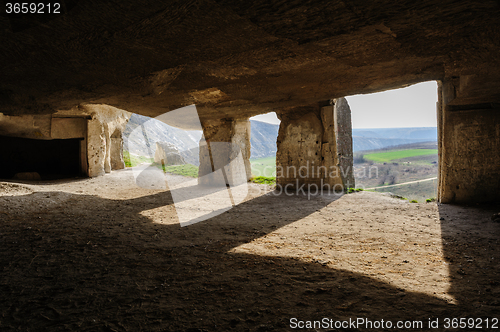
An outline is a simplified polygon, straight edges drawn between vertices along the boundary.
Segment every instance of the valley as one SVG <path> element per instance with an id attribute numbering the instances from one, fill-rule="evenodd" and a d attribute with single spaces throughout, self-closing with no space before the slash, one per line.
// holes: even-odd
<path id="1" fill-rule="evenodd" d="M 372 129 L 353 129 L 354 173 L 357 188 L 366 189 L 379 192 L 389 192 L 412 201 L 422 202 L 436 197 L 437 191 L 437 180 L 418 182 L 414 181 L 426 180 L 437 177 L 438 165 L 436 128 L 376 128 Z M 199 163 L 198 143 L 202 136 L 201 131 L 186 131 L 169 126 L 160 121 L 139 115 L 133 114 L 124 133 L 124 156 L 125 162 L 128 167 L 145 162 L 151 162 L 155 152 L 155 145 L 157 141 L 167 142 L 175 145 L 186 162 L 186 165 L 172 165 L 164 167 L 166 172 L 191 177 L 197 177 L 197 171 Z M 251 156 L 250 161 L 254 181 L 259 183 L 274 184 L 276 175 L 276 142 L 280 125 L 251 120 Z M 130 133 L 138 126 L 143 126 L 148 133 L 148 141 L 136 141 Z M 414 182 L 406 185 L 392 186 L 390 185 Z"/>

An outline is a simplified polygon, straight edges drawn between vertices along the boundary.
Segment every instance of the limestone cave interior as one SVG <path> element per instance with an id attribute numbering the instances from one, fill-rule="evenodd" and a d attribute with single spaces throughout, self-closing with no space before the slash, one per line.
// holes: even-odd
<path id="1" fill-rule="evenodd" d="M 60 0 L 57 12 L 46 3 L 2 3 L 0 14 L 0 331 L 256 331 L 323 330 L 327 331 L 402 330 L 407 326 L 419 330 L 447 331 L 451 328 L 495 330 L 500 326 L 500 214 L 500 2 L 496 0 L 345 1 L 217 0 L 162 1 L 147 0 Z M 410 203 L 387 193 L 347 191 L 354 185 L 351 110 L 345 97 L 400 88 L 427 81 L 437 81 L 438 175 L 436 202 Z M 177 111 L 174 125 L 185 130 L 203 129 L 204 138 L 199 143 L 199 182 L 176 177 L 167 185 L 162 170 L 124 167 L 124 134 L 132 113 L 157 119 Z M 280 121 L 276 143 L 276 166 L 288 168 L 349 170 L 331 177 L 325 171 L 277 176 L 275 187 L 251 182 L 250 117 L 275 111 Z M 214 170 L 235 160 L 238 166 L 217 177 Z M 211 181 L 222 181 L 221 190 L 204 191 Z M 304 188 L 329 188 L 325 193 L 298 192 Z M 284 195 L 277 188 L 289 188 L 298 194 Z M 181 225 L 181 213 L 193 222 Z M 360 318 L 364 324 L 344 323 Z M 28 176 L 38 172 L 42 181 Z"/>

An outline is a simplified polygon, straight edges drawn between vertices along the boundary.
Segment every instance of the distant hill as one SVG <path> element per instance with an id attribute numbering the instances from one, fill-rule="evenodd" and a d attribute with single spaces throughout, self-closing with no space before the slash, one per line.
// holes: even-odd
<path id="1" fill-rule="evenodd" d="M 400 139 L 394 138 L 390 139 L 386 138 L 373 138 L 365 137 L 353 136 L 353 152 L 363 151 L 368 150 L 376 150 L 394 146 L 399 145 L 403 145 L 415 143 L 425 142 L 430 141 L 427 139 L 414 139 L 416 140 L 408 139 Z"/>
<path id="2" fill-rule="evenodd" d="M 185 161 L 195 165 L 199 165 L 199 155 L 198 148 L 202 133 L 201 131 L 185 131 L 168 125 L 160 121 L 147 117 L 136 114 L 132 114 L 130 119 L 123 134 L 124 146 L 124 150 L 137 155 L 149 156 L 154 156 L 156 148 L 156 142 L 160 141 L 174 144 L 179 150 Z M 139 140 L 132 140 L 129 136 L 136 127 L 143 124 L 149 141 Z"/>
<path id="3" fill-rule="evenodd" d="M 353 151 L 356 152 L 360 151 L 381 149 L 386 147 L 416 143 L 433 141 L 437 141 L 437 127 L 417 127 L 415 128 L 384 128 L 362 129 L 353 129 Z"/>
<path id="4" fill-rule="evenodd" d="M 414 127 L 410 128 L 384 128 L 362 129 L 352 129 L 353 136 L 359 137 L 372 138 L 395 139 L 407 139 L 414 140 L 437 141 L 437 127 Z"/>
<path id="5" fill-rule="evenodd" d="M 134 154 L 143 155 L 148 154 L 148 149 L 152 149 L 151 153 L 154 155 L 155 145 L 155 141 L 162 141 L 171 143 L 177 146 L 184 158 L 187 162 L 195 165 L 199 165 L 198 145 L 202 135 L 202 131 L 185 131 L 168 125 L 157 120 L 146 122 L 152 118 L 133 114 L 128 123 L 123 135 L 124 141 L 124 149 Z M 437 128 L 427 127 L 422 128 L 399 128 L 353 129 L 353 148 L 354 152 L 360 151 L 381 149 L 386 147 L 399 145 L 433 141 L 437 141 Z M 259 121 L 251 120 L 251 158 L 262 158 L 276 155 L 276 143 L 279 129 L 279 125 L 271 124 Z M 145 128 L 151 143 L 144 144 L 144 141 L 133 141 L 129 140 L 129 136 L 133 129 L 142 124 L 145 124 Z"/>
<path id="6" fill-rule="evenodd" d="M 424 142 L 406 144 L 389 146 L 388 146 L 381 149 L 365 150 L 361 151 L 365 154 L 375 152 L 387 151 L 396 150 L 422 149 L 438 149 L 438 146 L 437 141 L 428 141 Z"/>
<path id="7" fill-rule="evenodd" d="M 271 124 L 263 122 L 251 120 L 251 158 L 262 158 L 276 155 L 277 149 L 276 143 L 278 135 L 279 125 Z"/>
<path id="8" fill-rule="evenodd" d="M 364 129 L 353 129 L 353 151 L 375 150 L 398 145 L 408 144 L 433 141 L 437 141 L 437 127 L 418 127 L 416 128 L 386 128 Z M 252 158 L 261 158 L 276 155 L 276 141 L 278 135 L 279 125 L 270 124 L 257 121 L 251 121 L 252 126 L 251 135 L 251 143 L 252 147 L 251 154 Z"/>
<path id="9" fill-rule="evenodd" d="M 151 118 L 143 116 L 133 113 L 123 134 L 124 144 L 124 149 L 136 155 L 147 155 L 150 148 L 153 156 L 156 148 L 155 142 L 160 141 L 172 143 L 177 147 L 187 162 L 195 165 L 199 165 L 198 145 L 202 135 L 202 131 L 185 131 L 168 125 L 160 121 L 154 120 Z M 276 155 L 276 142 L 279 126 L 258 121 L 251 120 L 251 154 L 252 158 L 261 158 Z M 142 140 L 136 140 L 130 139 L 130 135 L 135 128 L 143 124 L 149 140 L 145 142 Z"/>
<path id="10" fill-rule="evenodd" d="M 353 129 L 353 151 L 375 150 L 398 145 L 435 141 L 437 142 L 437 127 L 424 127 L 422 128 L 397 128 Z M 279 125 L 270 124 L 257 121 L 251 121 L 252 126 L 251 135 L 251 146 L 252 144 L 251 154 L 252 158 L 261 158 L 276 155 L 276 142 L 278 134 Z"/>

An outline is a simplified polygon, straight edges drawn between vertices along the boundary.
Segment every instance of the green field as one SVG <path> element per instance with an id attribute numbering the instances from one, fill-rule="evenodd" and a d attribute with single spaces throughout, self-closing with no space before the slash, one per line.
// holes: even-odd
<path id="1" fill-rule="evenodd" d="M 188 177 L 198 178 L 198 167 L 194 165 L 190 164 L 185 164 L 183 165 L 173 165 L 165 166 L 163 170 L 168 173 L 176 174 Z M 131 154 L 127 151 L 124 151 L 123 154 L 124 162 L 126 167 L 134 167 L 139 165 L 143 163 L 151 163 L 158 168 L 162 168 L 162 165 L 155 163 L 153 159 L 147 157 Z"/>
<path id="2" fill-rule="evenodd" d="M 254 177 L 252 180 L 252 182 L 260 184 L 275 185 L 276 183 L 276 177 L 271 177 L 257 176 L 259 177 Z"/>
<path id="3" fill-rule="evenodd" d="M 139 165 L 143 163 L 152 163 L 154 159 L 146 157 L 132 154 L 131 154 L 127 151 L 123 151 L 123 156 L 124 162 L 126 167 L 133 167 Z"/>
<path id="4" fill-rule="evenodd" d="M 198 170 L 199 170 L 198 166 L 197 166 L 190 164 L 185 164 L 183 165 L 174 165 L 166 166 L 164 167 L 164 171 L 168 173 L 176 174 L 188 177 L 197 178 L 198 178 Z"/>
<path id="5" fill-rule="evenodd" d="M 430 155 L 437 154 L 439 150 L 433 149 L 412 149 L 408 150 L 400 150 L 368 154 L 364 155 L 364 159 L 371 160 L 378 163 L 385 163 L 405 158 Z"/>
<path id="6" fill-rule="evenodd" d="M 276 157 L 265 157 L 267 158 L 250 159 L 253 177 L 260 177 L 257 183 L 263 183 L 270 184 L 276 180 L 272 179 L 276 176 Z M 196 178 L 198 177 L 198 167 L 191 164 L 187 164 L 185 165 L 174 165 L 165 167 L 164 171 L 175 174 Z M 131 167 L 139 165 L 143 163 L 152 163 L 153 159 L 141 156 L 131 154 L 127 151 L 124 151 L 124 159 L 126 167 Z M 157 166 L 161 168 L 158 164 Z"/>
<path id="7" fill-rule="evenodd" d="M 254 177 L 258 177 L 262 176 L 267 177 L 275 177 L 276 175 L 276 157 L 264 157 L 266 158 L 250 159 L 252 174 Z"/>

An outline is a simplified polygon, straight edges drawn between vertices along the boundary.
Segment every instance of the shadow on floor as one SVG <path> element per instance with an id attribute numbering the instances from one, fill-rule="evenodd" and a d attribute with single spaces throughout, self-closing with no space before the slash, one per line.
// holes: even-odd
<path id="1" fill-rule="evenodd" d="M 290 331 L 290 319 L 306 320 L 367 318 L 372 320 L 421 321 L 425 330 L 430 318 L 498 316 L 498 278 L 497 263 L 482 264 L 482 273 L 476 275 L 474 265 L 465 265 L 457 257 L 474 256 L 474 226 L 443 221 L 443 240 L 453 279 L 451 291 L 459 301 L 458 306 L 427 295 L 403 290 L 364 275 L 289 258 L 227 253 L 231 249 L 306 217 L 331 203 L 335 198 L 317 197 L 308 202 L 302 197 L 279 197 L 269 194 L 255 198 L 207 221 L 183 228 L 170 219 L 168 225 L 152 223 L 143 213 L 159 209 L 158 214 L 173 208 L 169 191 L 130 200 L 110 200 L 97 197 L 56 192 L 38 192 L 33 194 L 0 199 L 0 313 L 0 330 L 6 331 Z M 498 258 L 498 224 L 485 228 L 491 242 L 485 248 Z M 457 213 L 455 206 L 440 206 L 440 214 L 445 216 Z M 350 329 L 327 327 L 325 331 L 362 330 L 367 326 Z M 293 218 L 282 218 L 284 210 L 294 211 Z M 484 232 L 477 235 L 477 241 L 484 241 Z M 458 226 L 460 235 L 457 241 L 454 233 Z M 490 295 L 477 294 L 477 287 Z M 257 211 L 265 211 L 265 217 L 256 215 Z"/>
<path id="2" fill-rule="evenodd" d="M 441 228 L 444 258 L 449 265 L 449 275 L 451 279 L 451 286 L 448 293 L 456 299 L 465 313 L 475 313 L 475 316 L 469 314 L 465 317 L 482 318 L 500 317 L 500 223 L 492 221 L 492 215 L 500 211 L 500 205 L 494 204 L 469 206 L 445 205 L 441 204 L 438 209 L 441 219 Z M 496 326 L 500 329 L 500 321 Z"/>

